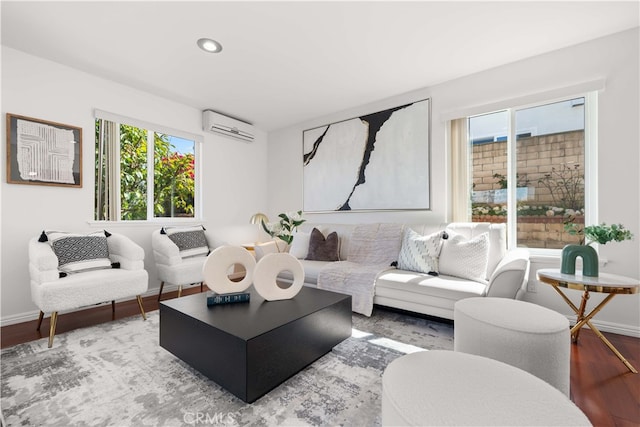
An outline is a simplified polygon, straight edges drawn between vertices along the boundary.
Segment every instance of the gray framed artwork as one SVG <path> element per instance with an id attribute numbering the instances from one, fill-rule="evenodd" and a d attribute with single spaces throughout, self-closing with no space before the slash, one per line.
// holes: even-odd
<path id="1" fill-rule="evenodd" d="M 374 210 L 430 210 L 430 98 L 401 106 L 303 131 L 303 211 L 308 212 L 363 211 Z"/>
<path id="2" fill-rule="evenodd" d="M 82 128 L 8 113 L 6 117 L 7 151 L 7 182 L 14 184 L 47 185 L 53 186 L 82 187 Z"/>

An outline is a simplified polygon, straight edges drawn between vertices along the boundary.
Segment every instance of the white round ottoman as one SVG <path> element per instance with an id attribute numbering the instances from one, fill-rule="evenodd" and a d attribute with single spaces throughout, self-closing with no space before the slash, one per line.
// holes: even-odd
<path id="1" fill-rule="evenodd" d="M 389 364 L 382 377 L 382 426 L 391 426 L 587 426 L 591 425 L 584 413 L 564 394 L 544 381 L 518 368 L 489 358 L 463 353 L 439 350 L 413 353 L 400 357 Z"/>
<path id="2" fill-rule="evenodd" d="M 486 357 L 510 364 L 526 371 L 549 383 L 568 396 L 570 387 L 570 329 L 568 319 L 556 312 L 541 306 L 527 302 L 502 298 L 489 298 L 485 297 L 464 299 L 457 302 L 454 307 L 454 350 Z"/>

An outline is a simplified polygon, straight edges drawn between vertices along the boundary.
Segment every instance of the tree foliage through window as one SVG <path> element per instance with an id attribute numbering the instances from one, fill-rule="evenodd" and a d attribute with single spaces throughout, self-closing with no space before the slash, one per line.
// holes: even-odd
<path id="1" fill-rule="evenodd" d="M 193 145 L 185 152 L 180 152 L 172 142 L 172 136 L 120 123 L 119 128 L 120 208 L 120 220 L 146 220 L 148 215 L 148 191 L 153 190 L 153 217 L 195 217 L 195 158 Z M 99 120 L 96 120 L 96 159 L 97 165 L 96 200 L 107 199 L 106 195 L 100 199 L 98 193 L 103 190 L 97 185 L 100 180 L 107 186 L 106 180 L 100 176 L 102 168 L 98 167 L 100 155 L 100 139 Z M 153 172 L 150 178 L 148 173 L 150 165 L 148 158 L 149 134 L 153 136 Z M 97 215 L 102 206 L 96 206 L 96 219 L 104 219 Z"/>

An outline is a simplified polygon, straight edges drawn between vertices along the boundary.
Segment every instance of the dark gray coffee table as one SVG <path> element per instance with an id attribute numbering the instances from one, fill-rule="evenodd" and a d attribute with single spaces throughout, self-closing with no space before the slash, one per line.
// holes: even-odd
<path id="1" fill-rule="evenodd" d="M 265 301 L 250 287 L 251 299 L 249 303 L 239 303 L 206 307 L 206 292 L 166 301 L 160 302 L 160 345 L 244 401 L 250 403 L 262 396 L 328 352 L 335 346 L 350 336 L 352 324 L 351 296 L 308 287 L 304 287 L 294 299 L 278 301 Z"/>

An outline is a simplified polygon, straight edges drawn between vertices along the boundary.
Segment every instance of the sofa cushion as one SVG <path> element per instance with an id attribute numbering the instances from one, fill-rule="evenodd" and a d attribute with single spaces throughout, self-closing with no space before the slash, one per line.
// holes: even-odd
<path id="1" fill-rule="evenodd" d="M 443 231 L 440 231 L 424 236 L 417 233 L 410 228 L 407 228 L 404 233 L 401 249 L 398 258 L 398 269 L 437 275 L 439 270 L 438 264 L 438 260 L 442 246 L 443 238 L 448 235 Z"/>
<path id="2" fill-rule="evenodd" d="M 318 277 L 321 269 L 327 265 L 331 264 L 332 262 L 323 261 L 303 260 L 299 260 L 303 266 L 305 276 L 304 283 L 310 285 L 317 285 Z M 279 277 L 291 280 L 293 279 L 293 275 L 287 271 L 282 271 Z"/>
<path id="3" fill-rule="evenodd" d="M 199 257 L 192 257 L 184 259 L 181 263 L 170 266 L 163 264 L 157 264 L 158 277 L 163 281 L 174 285 L 199 283 L 203 281 L 203 276 L 202 269 L 207 257 L 201 256 Z"/>
<path id="4" fill-rule="evenodd" d="M 381 273 L 376 281 L 376 295 L 399 298 L 397 293 L 412 294 L 442 298 L 452 301 L 456 301 L 464 298 L 473 297 L 484 296 L 487 288 L 486 284 L 441 274 L 436 277 L 420 273 L 402 270 L 393 270 Z"/>
<path id="5" fill-rule="evenodd" d="M 35 303 L 42 311 L 46 312 L 67 310 L 94 304 L 101 302 L 121 299 L 143 294 L 148 290 L 148 272 L 143 269 L 137 270 L 111 269 L 84 272 L 80 274 L 73 274 L 55 281 L 45 282 L 40 285 L 38 292 L 32 294 Z"/>
<path id="6" fill-rule="evenodd" d="M 308 232 L 297 231 L 293 233 L 293 239 L 289 251 L 290 254 L 298 259 L 304 259 L 307 257 L 309 248 L 310 238 L 311 233 Z"/>
<path id="7" fill-rule="evenodd" d="M 358 225 L 354 228 L 351 234 L 347 261 L 361 264 L 374 265 L 389 265 L 396 261 L 401 247 L 404 226 L 402 224 L 388 223 L 374 223 Z"/>
<path id="8" fill-rule="evenodd" d="M 77 234 L 51 231 L 43 233 L 58 259 L 58 269 L 64 273 L 75 273 L 98 269 L 108 269 L 112 268 L 112 262 L 109 257 L 109 253 L 107 239 L 107 232 L 101 231 L 88 234 Z"/>
<path id="9" fill-rule="evenodd" d="M 447 240 L 443 242 L 439 263 L 441 274 L 457 277 L 487 284 L 486 278 L 487 272 L 487 264 L 489 252 L 489 237 L 488 233 L 484 233 L 472 239 L 467 240 L 465 237 L 459 234 L 452 233 Z"/>
<path id="10" fill-rule="evenodd" d="M 338 236 L 336 232 L 329 233 L 326 238 L 316 227 L 311 232 L 307 257 L 304 259 L 319 261 L 338 261 L 339 259 L 338 253 L 339 243 Z"/>
<path id="11" fill-rule="evenodd" d="M 209 254 L 209 249 L 203 226 L 194 226 L 190 227 L 165 227 L 161 230 L 161 234 L 166 234 L 172 242 L 178 246 L 181 258 L 185 258 L 197 256 L 205 256 Z"/>
<path id="12" fill-rule="evenodd" d="M 339 261 L 347 260 L 347 256 L 349 251 L 350 240 L 353 229 L 357 226 L 354 224 L 324 224 L 305 222 L 297 230 L 310 233 L 315 227 L 325 235 L 331 232 L 337 232 L 339 243 Z"/>
<path id="13" fill-rule="evenodd" d="M 463 235 L 467 239 L 472 239 L 484 233 L 489 233 L 489 252 L 487 264 L 487 274 L 486 279 L 488 280 L 496 268 L 499 262 L 503 259 L 507 252 L 506 227 L 506 223 L 470 223 L 459 222 L 447 224 L 445 231 Z"/>

